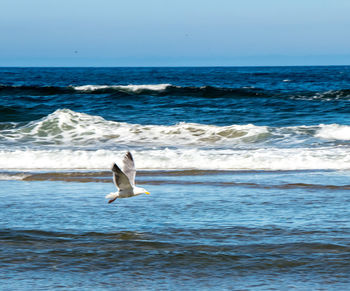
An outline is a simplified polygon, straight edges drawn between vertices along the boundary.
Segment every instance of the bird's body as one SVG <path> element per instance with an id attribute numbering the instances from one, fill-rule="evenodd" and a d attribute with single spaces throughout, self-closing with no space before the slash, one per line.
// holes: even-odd
<path id="1" fill-rule="evenodd" d="M 119 191 L 117 192 L 113 192 L 107 195 L 106 198 L 109 199 L 108 203 L 111 203 L 118 198 L 126 198 L 136 196 L 144 193 L 147 194 L 151 194 L 143 188 L 135 186 L 135 182 L 136 170 L 133 158 L 130 152 L 127 152 L 123 159 L 122 170 L 115 162 L 112 168 L 114 185 L 115 184 Z"/>

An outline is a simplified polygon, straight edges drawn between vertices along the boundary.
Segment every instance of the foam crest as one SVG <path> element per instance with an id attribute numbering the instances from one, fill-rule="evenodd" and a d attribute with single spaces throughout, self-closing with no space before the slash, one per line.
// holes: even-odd
<path id="1" fill-rule="evenodd" d="M 307 90 L 288 93 L 248 86 L 238 87 L 220 87 L 207 85 L 201 86 L 183 86 L 168 84 L 149 84 L 109 85 L 89 84 L 77 86 L 51 86 L 19 85 L 15 86 L 9 85 L 0 85 L 0 93 L 8 95 L 21 96 L 29 95 L 30 96 L 46 96 L 77 93 L 82 94 L 111 94 L 115 95 L 121 93 L 120 95 L 138 95 L 143 94 L 152 96 L 191 97 L 220 98 L 251 98 L 255 97 L 260 98 L 271 98 L 299 100 L 305 100 L 328 101 L 341 100 L 348 101 L 350 98 L 350 89 L 345 89 L 322 91 L 311 91 Z M 283 79 L 283 83 L 293 82 L 293 80 L 287 79 Z"/>
<path id="2" fill-rule="evenodd" d="M 329 125 L 320 125 L 320 127 L 316 134 L 316 138 L 317 137 L 330 140 L 350 140 L 350 126 L 345 125 L 331 124 Z"/>
<path id="3" fill-rule="evenodd" d="M 132 124 L 105 120 L 101 117 L 75 112 L 68 109 L 60 109 L 40 120 L 32 122 L 24 126 L 18 128 L 0 131 L 0 137 L 10 141 L 15 141 L 23 143 L 31 143 L 44 145 L 79 146 L 116 145 L 135 145 L 133 144 L 152 146 L 203 146 L 226 145 L 232 145 L 232 143 L 252 143 L 265 138 L 268 134 L 268 128 L 256 126 L 250 124 L 246 125 L 219 126 L 190 123 L 181 123 L 169 126 L 159 125 L 148 125 Z"/>
<path id="4" fill-rule="evenodd" d="M 87 145 L 100 136 L 101 134 L 100 130 L 107 129 L 109 123 L 99 116 L 89 116 L 91 115 L 76 112 L 66 109 L 56 110 L 56 111 L 41 119 L 40 120 L 31 122 L 24 126 L 9 130 L 0 131 L 1 136 L 5 139 L 25 143 L 61 145 L 66 143 L 69 145 L 79 144 L 79 141 Z M 108 135 L 108 130 L 106 134 Z"/>
<path id="5" fill-rule="evenodd" d="M 135 93 L 142 91 L 148 90 L 151 91 L 162 91 L 169 87 L 173 85 L 169 84 L 164 84 L 144 85 L 135 85 L 129 84 L 131 85 L 92 85 L 74 86 L 73 88 L 78 91 L 86 91 L 91 92 L 110 89 L 124 91 L 129 91 Z"/>
<path id="6" fill-rule="evenodd" d="M 174 147 L 178 148 L 185 147 L 231 148 L 236 146 L 253 147 L 258 144 L 289 147 L 312 143 L 316 141 L 321 144 L 331 141 L 350 140 L 350 126 L 334 124 L 326 125 L 283 127 L 277 127 L 257 126 L 253 124 L 221 126 L 181 122 L 174 125 L 144 125 L 113 121 L 109 121 L 99 116 L 95 116 L 66 109 L 60 109 L 39 120 L 30 122 L 26 125 L 12 124 L 0 130 L 0 138 L 2 145 L 6 146 L 10 143 L 19 146 L 31 145 L 43 146 L 47 145 L 61 147 L 79 147 L 106 148 L 120 146 L 134 147 L 136 145 L 140 147 Z"/>
<path id="7" fill-rule="evenodd" d="M 319 92 L 315 94 L 314 99 L 323 99 L 327 101 L 342 99 L 348 100 L 350 97 L 350 90 L 348 89 L 343 89 L 341 90 L 332 90 L 324 92 Z"/>

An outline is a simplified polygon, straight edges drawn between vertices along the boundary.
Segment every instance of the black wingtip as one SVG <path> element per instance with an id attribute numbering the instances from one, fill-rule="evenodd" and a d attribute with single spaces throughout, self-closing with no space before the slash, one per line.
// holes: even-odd
<path id="1" fill-rule="evenodd" d="M 127 158 L 133 161 L 133 159 L 132 155 L 130 151 L 128 151 L 125 156 Z"/>
<path id="2" fill-rule="evenodd" d="M 114 172 L 116 172 L 116 173 L 121 171 L 117 164 L 115 162 L 111 170 Z"/>

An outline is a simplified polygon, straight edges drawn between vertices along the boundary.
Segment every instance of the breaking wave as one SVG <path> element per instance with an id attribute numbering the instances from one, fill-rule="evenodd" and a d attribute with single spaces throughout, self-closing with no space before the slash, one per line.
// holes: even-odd
<path id="1" fill-rule="evenodd" d="M 59 109 L 44 118 L 24 124 L 23 123 L 3 125 L 0 130 L 0 169 L 105 169 L 110 167 L 111 163 L 127 149 L 131 149 L 135 154 L 138 167 L 144 169 L 182 169 L 253 170 L 295 170 L 318 169 L 350 169 L 349 141 L 350 137 L 350 126 L 337 124 L 308 126 L 281 127 L 256 126 L 251 124 L 241 125 L 220 126 L 191 123 L 181 123 L 173 125 L 146 125 L 109 121 L 99 116 L 94 116 L 65 109 Z"/>
<path id="2" fill-rule="evenodd" d="M 51 95 L 70 94 L 74 93 L 79 94 L 109 94 L 125 96 L 132 95 L 174 96 L 206 97 L 210 98 L 221 97 L 235 98 L 236 97 L 262 97 L 273 98 L 271 97 L 285 98 L 329 101 L 334 100 L 350 100 L 350 89 L 345 89 L 317 92 L 309 91 L 290 93 L 285 93 L 277 91 L 271 91 L 264 89 L 252 87 L 240 87 L 236 88 L 226 87 L 204 86 L 197 87 L 195 86 L 180 86 L 169 84 L 149 84 L 109 85 L 98 85 L 88 84 L 77 86 L 30 86 L 26 85 L 20 86 L 0 85 L 0 95 L 26 95 L 39 96 L 43 95 L 47 96 Z M 283 80 L 286 82 L 290 80 Z"/>
<path id="3" fill-rule="evenodd" d="M 200 146 L 231 145 L 231 142 L 255 142 L 267 137 L 268 133 L 267 127 L 250 125 L 240 125 L 224 126 L 206 125 L 184 122 L 169 126 L 161 125 L 148 125 L 132 124 L 121 122 L 109 121 L 99 116 L 94 116 L 77 112 L 67 109 L 60 109 L 47 116 L 39 120 L 31 122 L 21 126 L 0 130 L 0 140 L 10 142 L 25 144 L 50 145 L 73 146 L 119 145 L 130 145 L 135 144 L 145 146 Z"/>
<path id="4" fill-rule="evenodd" d="M 316 136 L 317 137 L 330 140 L 350 140 L 350 126 L 344 125 L 333 124 L 327 125 L 323 125 L 323 124 L 319 126 L 319 130 L 317 131 Z"/>
<path id="5" fill-rule="evenodd" d="M 69 86 L 65 87 L 53 86 L 16 86 L 0 85 L 0 94 L 9 94 L 18 95 L 22 94 L 39 95 L 53 95 L 77 93 L 80 94 L 110 94 L 133 95 L 155 95 L 164 96 L 169 95 L 173 96 L 210 97 L 243 97 L 266 96 L 270 96 L 271 94 L 262 89 L 252 88 L 253 87 L 233 88 L 206 86 L 198 87 L 185 87 L 168 84 L 144 84 L 138 85 L 131 84 L 127 85 L 95 85 Z"/>
<path id="6" fill-rule="evenodd" d="M 350 126 L 334 124 L 327 125 L 323 124 L 312 126 L 279 127 L 257 126 L 252 124 L 221 126 L 182 122 L 174 125 L 148 125 L 134 124 L 107 120 L 99 116 L 95 116 L 66 109 L 59 109 L 45 117 L 25 124 L 21 123 L 2 123 L 0 127 L 0 140 L 2 144 L 11 143 L 16 143 L 20 145 L 48 145 L 64 147 L 69 146 L 89 147 L 100 146 L 118 146 L 122 145 L 129 146 L 178 147 L 189 147 L 230 148 L 244 145 L 249 146 L 259 143 L 288 145 L 299 144 L 309 142 L 326 143 L 330 141 L 341 141 L 345 142 L 350 140 Z"/>

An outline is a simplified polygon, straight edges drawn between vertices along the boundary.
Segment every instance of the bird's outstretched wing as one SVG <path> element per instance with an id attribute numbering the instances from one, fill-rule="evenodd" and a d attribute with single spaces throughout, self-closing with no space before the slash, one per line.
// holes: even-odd
<path id="1" fill-rule="evenodd" d="M 133 186 L 135 185 L 135 181 L 136 171 L 134 161 L 131 153 L 128 151 L 125 155 L 123 159 L 123 163 L 122 170 L 124 173 L 128 178 L 131 185 Z"/>
<path id="2" fill-rule="evenodd" d="M 129 180 L 129 179 L 123 171 L 119 168 L 117 164 L 115 163 L 112 168 L 113 174 L 113 179 L 114 183 L 119 189 L 120 190 L 126 190 L 132 188 L 132 186 Z"/>

